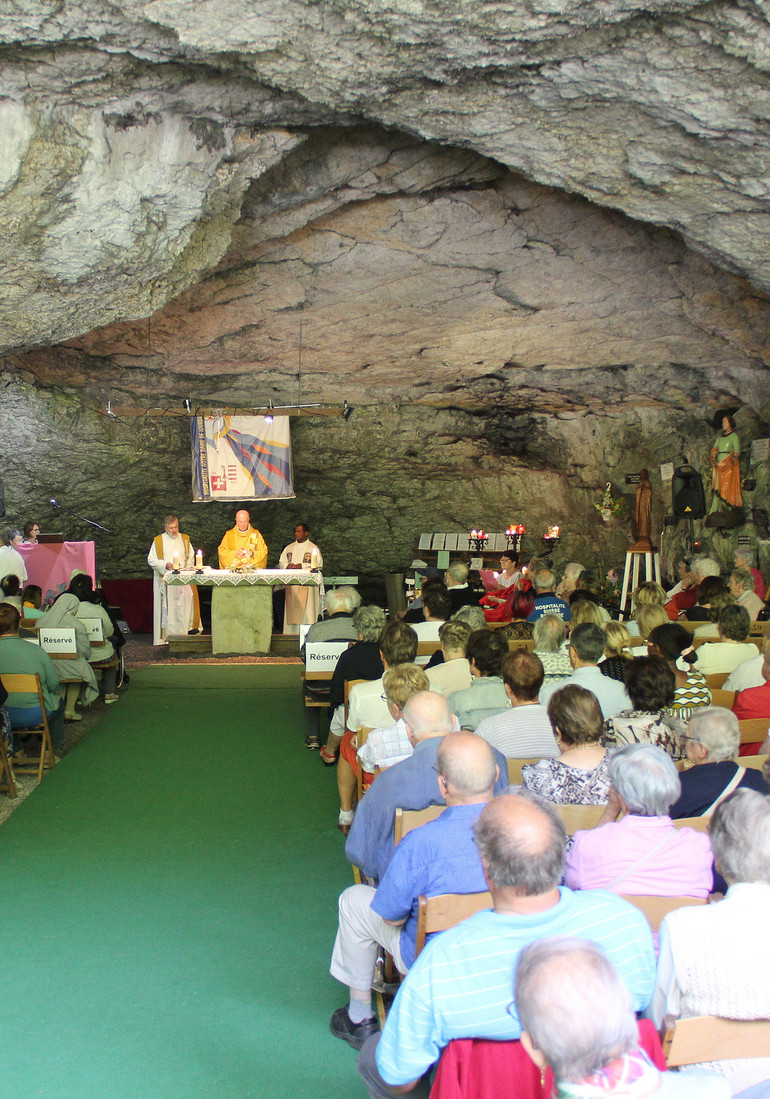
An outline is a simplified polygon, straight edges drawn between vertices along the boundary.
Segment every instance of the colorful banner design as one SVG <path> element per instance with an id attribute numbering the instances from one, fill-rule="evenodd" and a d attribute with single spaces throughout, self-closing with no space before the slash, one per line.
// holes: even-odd
<path id="1" fill-rule="evenodd" d="M 240 500 L 238 501 L 294 498 L 289 416 L 276 416 L 272 423 L 266 422 L 263 416 L 198 416 L 191 418 L 193 490 L 193 502 Z"/>

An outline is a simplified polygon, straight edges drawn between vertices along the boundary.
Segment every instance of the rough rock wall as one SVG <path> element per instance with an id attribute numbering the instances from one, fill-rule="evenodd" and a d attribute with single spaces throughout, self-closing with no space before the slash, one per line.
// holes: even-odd
<path id="1" fill-rule="evenodd" d="M 770 344 L 770 306 L 742 280 L 716 269 L 667 230 L 654 230 L 574 197 L 524 181 L 491 160 L 373 130 L 321 130 L 306 137 L 249 189 L 231 246 L 215 270 L 145 321 L 114 324 L 21 359 L 43 381 L 87 385 L 102 404 L 176 404 L 188 395 L 194 404 L 254 406 L 312 401 L 366 404 L 419 402 L 507 412 L 623 409 L 646 403 L 679 412 L 700 407 L 705 421 L 724 405 L 751 407 L 760 417 L 770 418 L 765 362 Z"/>
<path id="2" fill-rule="evenodd" d="M 0 238 L 8 271 L 0 302 L 0 348 L 17 349 L 60 340 L 122 317 L 142 317 L 194 282 L 223 255 L 249 181 L 259 177 L 291 139 L 292 126 L 369 121 L 482 154 L 536 181 L 586 196 L 593 202 L 678 231 L 692 247 L 766 291 L 770 286 L 768 259 L 768 21 L 764 7 L 742 0 L 589 3 L 579 0 L 534 5 L 416 0 L 260 0 L 129 0 L 118 7 L 91 0 L 63 6 L 54 0 L 32 0 L 0 12 L 0 143 L 6 153 L 0 175 Z"/>
<path id="3" fill-rule="evenodd" d="M 584 410 L 554 416 L 530 411 L 522 416 L 392 405 L 358 409 L 350 419 L 308 418 L 293 421 L 296 500 L 251 505 L 251 514 L 267 539 L 272 566 L 298 520 L 307 520 L 325 555 L 328 573 L 356 573 L 367 578 L 409 567 L 422 531 L 466 531 L 482 523 L 490 530 L 501 530 L 510 522 L 526 523 L 526 556 L 542 551 L 542 535 L 549 523 L 560 522 L 565 532 L 554 557 L 558 566 L 571 559 L 622 567 L 630 535 L 634 488 L 624 487 L 625 475 L 648 463 L 654 486 L 653 531 L 661 531 L 665 512 L 670 510 L 670 491 L 660 483 L 658 464 L 683 457 L 705 470 L 712 433 L 698 416 L 684 413 L 673 421 L 665 410 L 645 408 L 600 417 Z M 184 528 L 212 561 L 223 531 L 232 525 L 234 507 L 190 503 L 190 439 L 184 419 L 113 421 L 85 403 L 82 395 L 56 388 L 37 389 L 30 375 L 5 369 L 0 375 L 7 415 L 2 464 L 9 521 L 19 525 L 32 516 L 47 530 L 61 530 L 70 537 L 96 538 L 99 566 L 106 576 L 147 575 L 145 557 L 152 537 L 161 529 L 162 516 L 171 510 L 179 514 Z M 605 527 L 594 507 L 608 478 L 626 507 L 613 527 Z M 47 505 L 50 497 L 113 530 L 112 536 L 95 533 L 74 518 Z M 767 501 L 767 471 L 744 461 L 744 473 L 761 476 L 757 492 L 747 495 L 747 504 Z M 682 549 L 685 531 L 682 523 L 665 534 L 664 549 L 668 561 Z M 734 534 L 714 537 L 715 553 L 729 566 L 736 539 Z M 740 424 L 744 439 L 763 426 L 745 416 Z"/>

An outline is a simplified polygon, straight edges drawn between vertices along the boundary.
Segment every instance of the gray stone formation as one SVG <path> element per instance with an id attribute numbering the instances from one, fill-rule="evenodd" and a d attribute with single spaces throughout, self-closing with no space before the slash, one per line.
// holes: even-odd
<path id="1" fill-rule="evenodd" d="M 33 514 L 49 528 L 48 497 L 61 497 L 116 529 L 118 536 L 98 538 L 99 561 L 108 573 L 140 575 L 149 540 L 170 508 L 210 557 L 234 509 L 190 505 L 188 423 L 179 417 L 104 417 L 104 407 L 247 407 L 304 402 L 355 406 L 352 419 L 303 417 L 293 422 L 297 501 L 254 506 L 274 559 L 299 518 L 308 518 L 333 572 L 399 570 L 411 560 L 419 533 L 527 523 L 530 554 L 550 521 L 565 527 L 561 556 L 622 564 L 634 494 L 623 479 L 646 464 L 653 472 L 655 536 L 671 503 L 657 467 L 686 458 L 706 473 L 717 410 L 736 409 L 750 509 L 767 507 L 766 463 L 750 459 L 750 443 L 770 434 L 766 367 L 770 342 L 768 236 L 768 23 L 764 6 L 747 2 L 469 3 L 465 0 L 283 0 L 127 0 L 121 5 L 29 1 L 0 11 L 0 375 L 4 411 L 3 478 L 13 520 Z M 612 527 L 604 527 L 594 506 L 609 479 L 626 507 Z M 680 549 L 683 532 L 671 527 L 663 545 L 670 558 Z M 713 550 L 728 562 L 736 535 L 719 536 Z M 746 527 L 765 554 L 762 520 Z"/>

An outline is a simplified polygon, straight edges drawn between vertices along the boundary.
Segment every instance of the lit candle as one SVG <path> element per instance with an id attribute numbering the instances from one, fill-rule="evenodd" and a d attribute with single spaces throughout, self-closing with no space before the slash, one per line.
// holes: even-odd
<path id="1" fill-rule="evenodd" d="M 175 553 L 173 557 L 173 568 L 178 571 L 180 567 L 180 560 L 179 555 Z"/>
<path id="2" fill-rule="evenodd" d="M 202 568 L 203 564 L 203 556 L 202 549 L 199 548 L 196 552 L 195 559 L 195 565 L 198 569 Z"/>

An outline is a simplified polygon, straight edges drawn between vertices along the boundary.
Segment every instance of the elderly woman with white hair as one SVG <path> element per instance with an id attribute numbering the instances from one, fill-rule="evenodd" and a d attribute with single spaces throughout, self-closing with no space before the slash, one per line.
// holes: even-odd
<path id="1" fill-rule="evenodd" d="M 565 567 L 562 578 L 556 590 L 556 595 L 568 601 L 573 592 L 577 590 L 579 586 L 579 580 L 581 576 L 585 571 L 585 567 L 581 564 L 577 562 L 569 562 Z"/>
<path id="2" fill-rule="evenodd" d="M 770 795 L 770 787 L 758 769 L 741 767 L 737 761 L 740 742 L 738 719 L 731 711 L 721 707 L 703 707 L 694 712 L 687 727 L 685 745 L 687 759 L 692 766 L 680 774 L 681 794 L 671 807 L 671 815 L 674 819 L 697 816 L 710 816 L 718 803 L 738 787 L 753 789 L 765 795 Z"/>
<path id="3" fill-rule="evenodd" d="M 553 1095 L 560 1099 L 600 1099 L 604 1096 L 674 1099 L 727 1099 L 730 1093 L 724 1081 L 706 1072 L 682 1075 L 660 1071 L 643 1048 L 628 988 L 599 945 L 582 938 L 552 937 L 534 941 L 520 952 L 515 975 L 513 1004 L 522 1026 L 521 1043 L 542 1074 L 550 1066 L 554 1079 Z M 658 1064 L 663 1068 L 663 1060 L 658 1050 Z"/>
<path id="4" fill-rule="evenodd" d="M 552 614 L 545 614 L 533 624 L 534 651 L 543 665 L 545 677 L 544 686 L 552 685 L 571 676 L 573 671 L 568 652 L 563 647 L 566 637 L 566 627 L 564 622 L 559 616 Z"/>
<path id="5" fill-rule="evenodd" d="M 572 889 L 603 889 L 622 894 L 665 896 L 687 896 L 705 899 L 711 891 L 713 882 L 711 846 L 707 834 L 692 829 L 675 827 L 668 812 L 680 793 L 680 778 L 671 759 L 662 749 L 646 743 L 628 745 L 610 757 L 608 765 L 610 788 L 607 806 L 596 829 L 575 832 L 572 848 L 568 854 L 564 882 Z"/>

